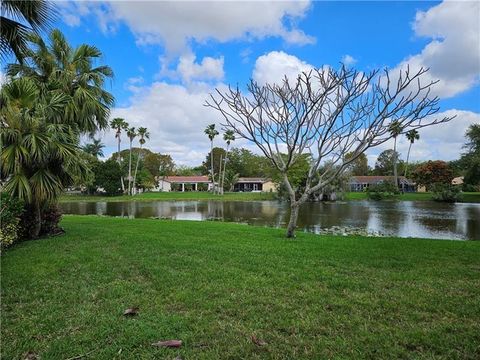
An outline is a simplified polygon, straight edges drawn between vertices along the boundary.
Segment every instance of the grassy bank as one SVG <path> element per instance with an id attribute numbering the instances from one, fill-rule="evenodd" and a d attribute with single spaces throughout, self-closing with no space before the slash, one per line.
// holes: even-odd
<path id="1" fill-rule="evenodd" d="M 17 359 L 30 350 L 44 359 L 64 359 L 86 354 L 85 359 L 174 359 L 178 354 L 184 359 L 229 359 L 373 358 L 377 359 L 414 358 L 472 359 L 480 357 L 480 242 L 465 242 L 386 238 L 350 238 L 324 237 L 301 233 L 292 241 L 284 239 L 282 230 L 213 222 L 192 222 L 69 216 L 62 221 L 68 234 L 60 237 L 22 243 L 2 255 L 2 359 Z M 179 349 L 157 349 L 150 344 L 165 339 L 181 339 L 185 344 Z M 121 312 L 132 305 L 140 308 L 137 318 L 124 318 Z M 251 341 L 252 335 L 266 343 L 260 346 Z"/>
<path id="2" fill-rule="evenodd" d="M 272 193 L 250 192 L 251 193 L 230 192 L 223 195 L 219 195 L 208 192 L 149 192 L 131 196 L 122 195 L 120 196 L 110 196 L 76 195 L 63 195 L 60 200 L 61 202 L 72 201 L 105 201 L 110 202 L 129 201 L 133 200 L 138 201 L 165 201 L 188 200 L 207 200 L 230 201 L 248 201 L 271 200 L 276 199 L 276 194 Z"/>
<path id="3" fill-rule="evenodd" d="M 222 196 L 206 192 L 149 192 L 132 196 L 114 196 L 110 197 L 104 196 L 74 195 L 65 195 L 61 197 L 60 202 L 77 201 L 85 201 L 89 202 L 102 201 L 110 202 L 129 201 L 133 200 L 138 201 L 166 201 L 189 200 L 206 200 L 229 201 L 251 201 L 272 200 L 276 199 L 276 193 L 237 193 L 239 192 L 226 193 Z M 406 193 L 399 196 L 397 200 L 408 201 L 432 201 L 432 193 Z M 480 203 L 480 192 L 476 193 L 463 193 L 463 202 L 467 202 Z M 351 192 L 346 194 L 346 200 L 367 200 L 367 194 L 360 192 Z"/>
<path id="4" fill-rule="evenodd" d="M 433 201 L 432 193 L 423 193 L 420 192 L 416 193 L 406 193 L 399 195 L 397 199 L 403 201 Z M 480 192 L 466 192 L 462 194 L 462 202 L 471 203 L 480 203 Z M 346 200 L 366 200 L 368 195 L 364 192 L 351 192 L 346 194 Z"/>

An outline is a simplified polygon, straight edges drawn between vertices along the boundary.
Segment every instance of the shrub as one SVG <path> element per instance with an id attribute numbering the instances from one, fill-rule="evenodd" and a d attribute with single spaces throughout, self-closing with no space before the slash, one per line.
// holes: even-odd
<path id="1" fill-rule="evenodd" d="M 377 184 L 371 185 L 367 190 L 367 195 L 369 199 L 376 200 L 380 200 L 396 198 L 400 193 L 396 185 L 391 182 L 386 181 Z"/>
<path id="2" fill-rule="evenodd" d="M 51 205 L 43 211 L 42 210 L 42 215 L 40 229 L 38 236 L 47 236 L 56 235 L 60 233 L 63 233 L 63 229 L 58 226 L 61 219 L 61 213 L 58 208 L 56 204 Z M 22 215 L 20 223 L 20 237 L 23 239 L 31 239 L 31 230 L 36 226 L 37 222 L 35 218 L 33 208 L 26 206 Z"/>
<path id="3" fill-rule="evenodd" d="M 0 214 L 0 246 L 2 249 L 7 247 L 18 241 L 20 237 L 21 233 L 19 224 L 23 211 L 23 203 L 19 199 L 12 197 L 6 193 L 1 193 Z"/>
<path id="4" fill-rule="evenodd" d="M 432 196 L 435 201 L 444 202 L 456 202 L 461 200 L 461 190 L 460 186 L 456 186 L 449 184 L 436 183 L 432 186 L 432 190 L 433 194 Z"/>

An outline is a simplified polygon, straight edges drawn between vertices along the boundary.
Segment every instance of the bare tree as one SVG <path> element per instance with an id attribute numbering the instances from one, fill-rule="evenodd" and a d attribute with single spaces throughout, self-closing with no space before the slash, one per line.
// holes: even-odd
<path id="1" fill-rule="evenodd" d="M 340 70 L 321 68 L 300 74 L 294 82 L 285 77 L 281 84 L 269 84 L 261 85 L 251 80 L 247 87 L 249 93 L 245 95 L 237 88 L 230 88 L 224 92 L 217 90 L 205 104 L 219 111 L 225 119 L 224 127 L 232 130 L 241 137 L 253 142 L 280 172 L 289 195 L 291 210 L 286 237 L 294 237 L 299 208 L 312 194 L 326 186 L 347 169 L 348 165 L 368 149 L 382 144 L 391 138 L 390 124 L 397 120 L 402 132 L 452 120 L 448 117 L 437 119 L 431 116 L 439 110 L 437 97 L 429 98 L 430 90 L 435 81 L 422 85 L 421 78 L 429 69 L 422 69 L 412 74 L 409 69 L 400 72 L 394 81 L 386 69 L 383 74 L 377 69 L 367 74 L 343 66 Z M 312 158 L 304 189 L 297 195 L 289 180 L 289 171 L 303 153 L 310 153 Z"/>

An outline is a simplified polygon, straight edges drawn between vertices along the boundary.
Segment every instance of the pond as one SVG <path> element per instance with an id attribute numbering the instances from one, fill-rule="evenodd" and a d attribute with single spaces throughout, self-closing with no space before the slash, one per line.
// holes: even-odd
<path id="1" fill-rule="evenodd" d="M 371 233 L 378 233 L 391 236 L 465 240 L 480 240 L 480 204 L 464 203 L 450 204 L 425 201 L 388 201 L 378 202 L 360 201 L 321 203 L 306 203 L 301 207 L 298 223 L 299 230 L 316 233 L 320 233 L 326 229 L 344 228 L 348 229 L 355 228 L 365 229 Z M 134 202 L 67 202 L 60 205 L 65 214 L 87 215 L 92 214 L 144 218 L 162 218 L 182 220 L 216 220 L 275 227 L 284 227 L 288 221 L 289 203 L 279 201 L 233 201 L 229 202 L 215 201 L 162 201 Z"/>

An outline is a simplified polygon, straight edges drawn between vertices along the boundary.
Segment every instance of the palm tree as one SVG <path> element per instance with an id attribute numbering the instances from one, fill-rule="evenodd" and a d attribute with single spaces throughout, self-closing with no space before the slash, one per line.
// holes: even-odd
<path id="1" fill-rule="evenodd" d="M 39 102 L 39 91 L 34 82 L 26 77 L 13 80 L 2 87 L 0 95 L 0 110 L 1 128 L 0 137 L 2 145 L 0 159 L 2 174 L 6 180 L 4 190 L 25 202 L 28 213 L 33 215 L 33 225 L 28 229 L 32 238 L 38 237 L 41 229 L 43 213 L 54 203 L 66 187 L 72 185 L 75 177 L 80 178 L 85 178 L 89 171 L 88 165 L 82 159 L 78 144 L 79 138 L 76 129 L 69 125 L 56 123 L 51 121 L 62 116 L 66 105 L 71 101 L 68 95 L 53 93 Z"/>
<path id="2" fill-rule="evenodd" d="M 102 149 L 106 146 L 100 141 L 102 140 L 98 139 L 92 138 L 93 142 L 91 143 L 85 144 L 82 148 L 83 151 L 97 158 L 100 156 L 104 156 L 103 150 Z"/>
<path id="3" fill-rule="evenodd" d="M 213 190 L 215 193 L 215 178 L 214 169 L 213 148 L 213 142 L 214 138 L 220 133 L 215 129 L 215 124 L 211 124 L 207 126 L 207 127 L 204 131 L 204 132 L 208 137 L 211 143 L 211 170 L 211 174 L 213 186 Z"/>
<path id="4" fill-rule="evenodd" d="M 5 61 L 9 54 L 13 53 L 19 63 L 23 63 L 24 55 L 28 49 L 27 44 L 29 34 L 33 31 L 37 33 L 47 28 L 50 23 L 55 16 L 55 12 L 46 0 L 19 1 L 17 0 L 1 0 L 0 5 L 1 14 L 0 19 L 1 26 L 0 29 L 0 58 Z"/>
<path id="5" fill-rule="evenodd" d="M 25 53 L 25 62 L 21 64 L 11 64 L 7 66 L 7 75 L 11 77 L 20 76 L 27 77 L 33 80 L 38 88 L 40 99 L 50 96 L 51 92 L 67 94 L 71 99 L 64 109 L 64 114 L 53 121 L 57 123 L 67 124 L 77 128 L 79 133 L 90 134 L 107 128 L 110 109 L 113 105 L 114 99 L 110 93 L 104 90 L 106 80 L 113 77 L 113 72 L 110 67 L 95 64 L 102 55 L 101 51 L 95 47 L 85 44 L 73 48 L 69 45 L 64 36 L 59 30 L 52 30 L 49 35 L 49 45 L 45 43 L 40 36 L 33 34 L 29 35 L 29 40 L 32 46 Z"/>
<path id="6" fill-rule="evenodd" d="M 394 139 L 394 151 L 393 155 L 394 159 L 393 158 L 394 172 L 394 182 L 396 187 L 398 188 L 398 181 L 397 164 L 397 160 L 396 143 L 398 135 L 400 135 L 402 131 L 401 125 L 399 121 L 395 120 L 394 122 L 393 120 L 389 127 L 389 130 Z"/>
<path id="7" fill-rule="evenodd" d="M 136 192 L 136 180 L 139 163 L 142 152 L 143 145 L 144 145 L 146 141 L 145 139 L 149 139 L 150 134 L 147 129 L 148 128 L 142 127 L 141 126 L 138 130 L 138 136 L 140 136 L 139 142 L 140 144 L 140 150 L 137 159 L 134 176 L 133 183 L 133 191 Z"/>
<path id="8" fill-rule="evenodd" d="M 411 148 L 415 140 L 419 140 L 420 137 L 418 131 L 414 129 L 412 129 L 406 133 L 406 136 L 410 143 L 409 146 L 407 156 L 404 173 L 404 176 L 406 179 L 407 175 L 407 169 L 409 160 L 409 156 Z"/>
<path id="9" fill-rule="evenodd" d="M 120 166 L 121 165 L 120 152 L 121 146 L 121 134 L 122 130 L 127 130 L 129 125 L 123 118 L 114 118 L 110 123 L 110 127 L 116 131 L 115 137 L 117 140 L 118 147 L 117 152 L 117 162 Z M 125 194 L 125 186 L 123 178 L 123 176 L 121 176 L 121 182 L 122 190 Z"/>
<path id="10" fill-rule="evenodd" d="M 229 145 L 230 147 L 231 142 L 235 140 L 235 135 L 233 130 L 228 130 L 224 133 L 223 138 L 227 145 L 226 148 L 225 161 L 222 178 L 220 186 L 221 192 L 223 194 L 225 176 L 226 166 L 228 159 Z"/>
<path id="11" fill-rule="evenodd" d="M 138 135 L 135 131 L 135 127 L 132 127 L 127 130 L 127 137 L 129 138 L 130 142 L 129 162 L 128 175 L 128 194 L 131 195 L 131 189 L 132 179 L 131 173 L 132 153 L 132 145 L 134 138 Z"/>

